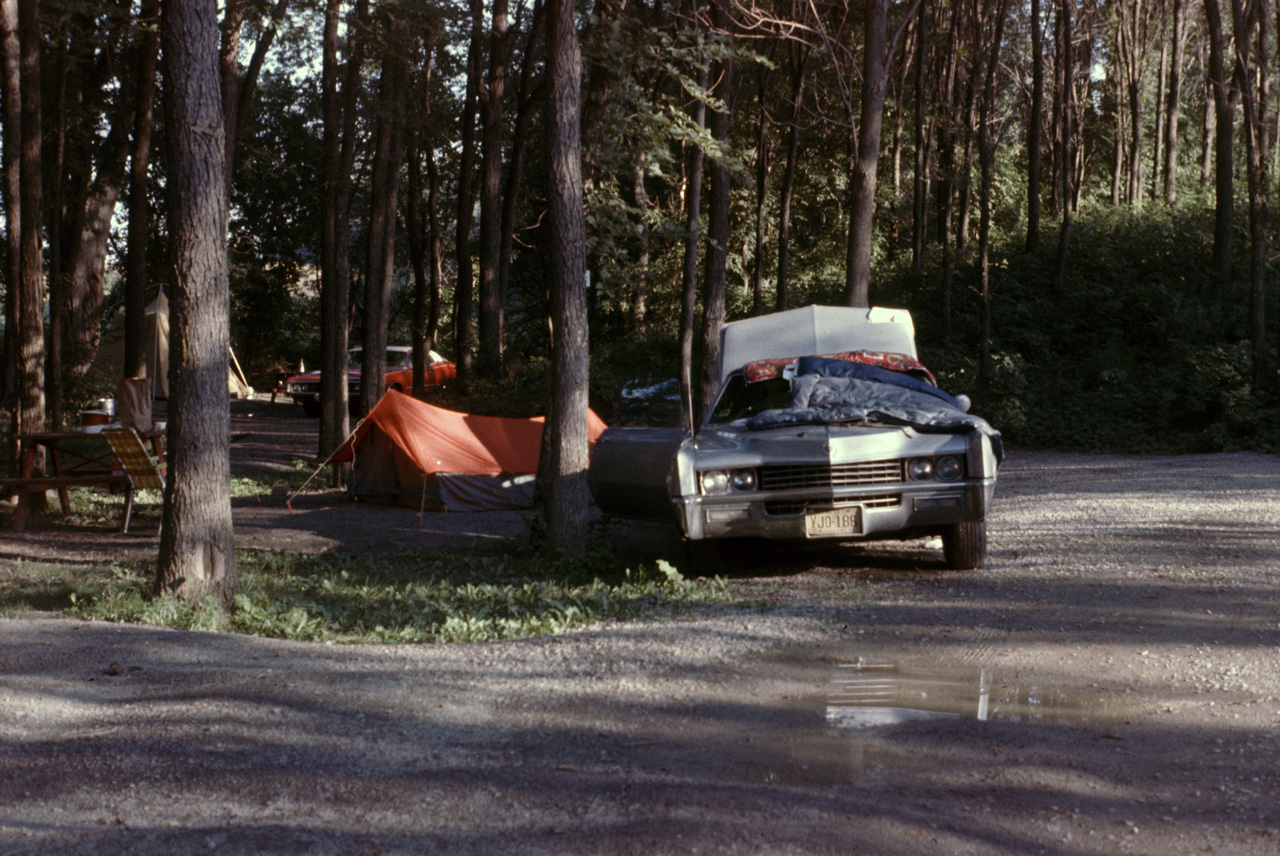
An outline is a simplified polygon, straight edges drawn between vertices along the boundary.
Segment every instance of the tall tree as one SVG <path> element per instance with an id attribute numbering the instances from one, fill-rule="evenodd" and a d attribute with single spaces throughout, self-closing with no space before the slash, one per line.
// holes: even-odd
<path id="1" fill-rule="evenodd" d="M 777 251 L 777 274 L 774 309 L 778 311 L 788 308 L 790 285 L 790 252 L 791 214 L 799 155 L 800 121 L 803 109 L 806 69 L 810 52 L 808 44 L 798 40 L 788 40 L 788 68 L 790 83 L 790 95 L 788 104 L 787 147 L 786 163 L 779 195 Z M 799 0 L 792 0 L 792 18 L 797 17 L 800 6 Z"/>
<path id="2" fill-rule="evenodd" d="M 1043 107 L 1044 68 L 1043 45 L 1043 33 L 1040 9 L 1040 0 L 1030 0 L 1030 27 L 1032 54 L 1032 90 L 1026 137 L 1026 147 L 1028 155 L 1027 218 L 1027 230 L 1025 248 L 1028 254 L 1034 253 L 1039 246 L 1041 174 L 1041 144 L 1040 139 Z"/>
<path id="3" fill-rule="evenodd" d="M 1000 133 L 992 127 L 996 110 L 996 73 L 999 63 L 1008 0 L 994 0 L 994 33 L 985 58 L 986 68 L 978 127 L 978 136 L 980 175 L 980 194 L 979 259 L 980 281 L 979 389 L 985 399 L 990 388 L 991 362 L 990 355 L 991 333 L 991 277 L 990 246 L 992 178 L 995 149 Z M 982 46 L 980 39 L 974 43 L 975 59 Z"/>
<path id="4" fill-rule="evenodd" d="M 0 131 L 3 141 L 3 194 L 6 228 L 6 280 L 4 314 L 3 362 L 0 371 L 3 375 L 3 391 L 0 402 L 16 415 L 18 376 L 18 340 L 17 297 L 21 280 L 20 213 L 21 124 L 20 71 L 21 54 L 18 33 L 18 0 L 0 0 L 0 56 L 4 64 L 0 67 L 0 91 L 3 101 Z M 11 449 L 11 463 L 16 463 L 16 442 Z M 9 471 L 17 471 L 12 465 Z"/>
<path id="5" fill-rule="evenodd" d="M 125 334 L 124 377 L 140 376 L 145 369 L 145 318 L 149 239 L 151 216 L 147 182 L 151 155 L 151 140 L 154 112 L 155 81 L 160 39 L 160 0 L 144 0 L 137 23 L 138 31 L 134 56 L 136 83 L 128 206 L 129 230 L 127 240 L 125 286 Z"/>
<path id="6" fill-rule="evenodd" d="M 552 372 L 549 407 L 546 425 L 549 481 L 543 494 L 548 548 L 553 555 L 580 551 L 585 543 L 587 526 L 588 400 L 587 311 L 585 273 L 585 228 L 580 140 L 581 80 L 582 61 L 571 0 L 548 0 L 548 89 L 549 221 L 551 237 Z"/>
<path id="7" fill-rule="evenodd" d="M 226 160 L 218 77 L 218 35 L 215 0 L 165 0 L 162 30 L 165 73 L 165 103 L 170 146 L 170 203 L 175 280 L 171 308 L 170 396 L 168 410 L 168 473 L 156 584 L 157 591 L 193 602 L 211 596 L 228 606 L 238 589 L 230 499 L 230 403 L 226 379 L 229 348 L 229 303 L 226 244 L 228 214 L 225 179 Z"/>
<path id="8" fill-rule="evenodd" d="M 21 111 L 20 126 L 19 275 L 17 280 L 15 315 L 18 347 L 16 424 L 14 434 L 38 432 L 45 428 L 44 364 L 43 213 L 42 175 L 41 74 L 40 56 L 42 39 L 38 0 L 17 0 L 17 15 L 20 69 L 19 99 Z"/>
<path id="9" fill-rule="evenodd" d="M 1062 196 L 1061 211 L 1061 222 L 1055 266 L 1055 288 L 1061 291 L 1064 285 L 1074 212 L 1073 159 L 1073 143 L 1074 137 L 1072 125 L 1074 116 L 1073 53 L 1073 12 L 1075 0 L 1059 0 L 1057 32 L 1061 46 L 1061 86 L 1057 100 L 1059 142 L 1061 155 L 1060 182 Z"/>
<path id="10" fill-rule="evenodd" d="M 455 249 L 456 257 L 455 307 L 454 314 L 455 361 L 458 381 L 465 386 L 470 380 L 472 371 L 472 324 L 474 293 L 471 235 L 474 218 L 475 125 L 482 76 L 481 61 L 483 50 L 483 0 L 471 0 L 471 31 L 466 63 L 467 74 L 464 103 L 461 112 L 461 146 L 458 163 Z"/>
<path id="11" fill-rule="evenodd" d="M 408 23 L 398 7 L 384 6 L 380 10 L 383 19 L 384 41 L 371 181 L 363 335 L 363 359 L 361 375 L 361 413 L 368 413 L 383 395 L 390 301 L 395 271 L 395 238 L 406 111 L 408 79 L 407 41 Z"/>
<path id="12" fill-rule="evenodd" d="M 702 337 L 699 352 L 701 371 L 697 400 L 697 423 L 701 422 L 706 409 L 710 407 L 719 388 L 720 338 L 725 316 L 726 283 L 731 201 L 730 170 L 727 161 L 733 109 L 734 63 L 729 51 L 713 65 L 712 78 L 715 82 L 711 92 L 715 106 L 710 117 L 710 128 L 713 139 L 720 145 L 711 167 L 708 207 L 708 229 L 703 288 L 703 310 Z M 712 25 L 717 32 L 729 37 L 730 21 L 725 0 L 713 0 Z"/>
<path id="13" fill-rule="evenodd" d="M 499 282 L 499 257 L 502 245 L 502 179 L 504 104 L 508 57 L 508 0 L 493 0 L 489 46 L 489 73 L 482 95 L 482 137 L 479 310 L 479 367 L 481 376 L 495 380 L 501 375 L 502 363 L 503 310 Z"/>
<path id="14" fill-rule="evenodd" d="M 1268 237 L 1270 224 L 1269 189 L 1271 178 L 1268 158 L 1270 153 L 1268 101 L 1269 59 L 1268 16 L 1265 3 L 1260 0 L 1232 0 L 1233 37 L 1236 57 L 1236 76 L 1240 90 L 1246 148 L 1246 167 L 1249 201 L 1250 247 L 1250 276 L 1249 323 L 1252 348 L 1252 379 L 1255 390 L 1261 391 L 1265 383 L 1268 354 L 1265 307 L 1267 281 Z"/>
<path id="15" fill-rule="evenodd" d="M 237 150 L 257 89 L 257 81 L 269 50 L 288 8 L 289 0 L 275 0 L 267 20 L 260 25 L 260 33 L 248 66 L 242 75 L 239 62 L 241 35 L 244 23 L 247 0 L 227 0 L 225 7 L 219 63 L 224 119 L 228 193 L 232 181 Z"/>
<path id="16" fill-rule="evenodd" d="M 1187 7 L 1189 0 L 1173 0 L 1172 41 L 1169 75 L 1167 84 L 1165 129 L 1166 139 L 1165 147 L 1164 200 L 1169 205 L 1176 203 L 1179 129 L 1182 77 L 1188 28 Z"/>
<path id="17" fill-rule="evenodd" d="M 894 48 L 905 24 L 905 20 L 891 40 L 887 26 L 889 0 L 868 0 L 864 14 L 864 30 L 860 120 L 850 126 L 849 230 L 846 257 L 845 302 L 851 306 L 869 306 L 870 265 L 881 132 L 889 69 Z M 906 19 L 911 17 L 920 1 L 914 0 L 904 12 Z"/>
<path id="18" fill-rule="evenodd" d="M 1208 82 L 1212 90 L 1216 125 L 1214 150 L 1216 195 L 1212 268 L 1218 288 L 1224 289 L 1231 279 L 1231 265 L 1234 197 L 1232 152 L 1233 142 L 1234 116 L 1239 100 L 1239 89 L 1236 81 L 1226 74 L 1225 44 L 1219 0 L 1204 0 L 1209 44 Z"/>

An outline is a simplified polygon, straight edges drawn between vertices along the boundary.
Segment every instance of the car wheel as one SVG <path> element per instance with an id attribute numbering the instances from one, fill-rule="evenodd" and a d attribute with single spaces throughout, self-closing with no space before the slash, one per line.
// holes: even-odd
<path id="1" fill-rule="evenodd" d="M 308 418 L 319 418 L 321 415 L 321 403 L 313 399 L 304 399 L 302 402 L 304 413 Z"/>
<path id="2" fill-rule="evenodd" d="M 684 539 L 682 543 L 680 572 L 687 577 L 710 577 L 722 575 L 725 570 L 725 542 L 720 539 L 704 539 L 696 540 Z"/>
<path id="3" fill-rule="evenodd" d="M 942 532 L 944 560 L 948 568 L 955 570 L 973 570 L 981 567 L 985 558 L 987 548 L 985 522 L 963 522 L 947 526 Z"/>

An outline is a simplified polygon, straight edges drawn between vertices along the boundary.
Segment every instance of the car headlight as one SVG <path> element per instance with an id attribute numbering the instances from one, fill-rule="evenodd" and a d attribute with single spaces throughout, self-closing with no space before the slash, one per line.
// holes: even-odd
<path id="1" fill-rule="evenodd" d="M 726 471 L 718 470 L 711 471 L 705 471 L 700 474 L 700 487 L 703 495 L 722 495 L 729 492 L 729 475 Z"/>
<path id="2" fill-rule="evenodd" d="M 754 490 L 756 486 L 756 478 L 754 470 L 748 469 L 734 470 L 730 475 L 729 481 L 731 486 L 734 491 L 742 492 Z"/>
<path id="3" fill-rule="evenodd" d="M 934 469 L 936 476 L 940 479 L 948 481 L 953 481 L 962 477 L 963 473 L 963 466 L 961 460 L 956 456 L 949 455 L 937 458 Z"/>
<path id="4" fill-rule="evenodd" d="M 932 459 L 926 458 L 918 458 L 910 461 L 907 468 L 909 479 L 916 481 L 928 480 L 934 476 L 934 463 Z"/>

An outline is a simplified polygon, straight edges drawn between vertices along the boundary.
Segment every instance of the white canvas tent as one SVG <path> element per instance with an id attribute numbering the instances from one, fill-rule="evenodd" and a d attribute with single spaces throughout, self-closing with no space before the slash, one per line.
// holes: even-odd
<path id="1" fill-rule="evenodd" d="M 169 361 L 169 304 L 162 288 L 156 299 L 146 307 L 146 353 L 145 376 L 154 379 L 153 397 L 157 399 L 167 399 L 169 391 L 168 377 Z M 247 382 L 233 351 L 229 351 L 228 390 L 233 398 L 247 398 L 253 395 L 253 389 Z"/>

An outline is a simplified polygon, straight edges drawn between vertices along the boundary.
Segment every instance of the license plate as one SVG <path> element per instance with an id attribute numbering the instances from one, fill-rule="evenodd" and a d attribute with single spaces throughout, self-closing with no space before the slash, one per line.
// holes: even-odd
<path id="1" fill-rule="evenodd" d="M 861 507 L 852 507 L 808 512 L 805 516 L 806 536 L 811 537 L 823 537 L 843 535 L 855 535 L 861 533 Z"/>

